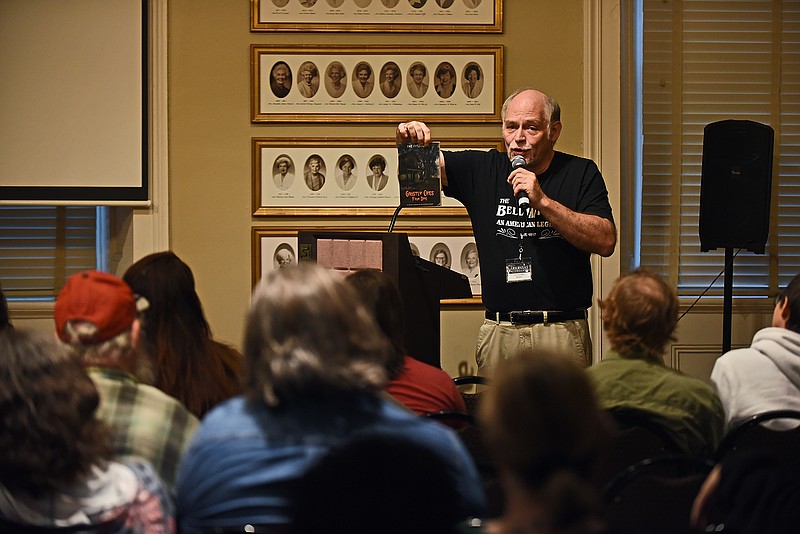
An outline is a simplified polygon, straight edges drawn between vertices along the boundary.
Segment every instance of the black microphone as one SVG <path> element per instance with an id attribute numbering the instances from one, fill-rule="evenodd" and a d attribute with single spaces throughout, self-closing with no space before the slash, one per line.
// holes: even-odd
<path id="1" fill-rule="evenodd" d="M 530 202 L 528 196 L 524 190 L 517 193 L 516 197 L 518 201 L 518 206 L 521 208 L 530 208 Z M 512 169 L 517 169 L 526 166 L 526 161 L 524 157 L 520 155 L 516 155 L 511 159 L 511 163 Z"/>

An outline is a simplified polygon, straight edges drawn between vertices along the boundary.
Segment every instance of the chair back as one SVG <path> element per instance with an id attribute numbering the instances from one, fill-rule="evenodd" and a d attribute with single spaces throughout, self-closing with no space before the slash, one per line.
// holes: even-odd
<path id="1" fill-rule="evenodd" d="M 776 410 L 761 413 L 753 416 L 729 430 L 723 438 L 715 453 L 715 459 L 719 461 L 734 450 L 755 450 L 769 452 L 781 458 L 795 459 L 800 448 L 800 411 L 792 410 Z"/>
<path id="2" fill-rule="evenodd" d="M 619 534 L 637 534 L 641 533 L 662 534 L 685 534 L 697 532 L 690 527 L 690 513 L 695 498 L 702 484 L 714 465 L 713 461 L 685 455 L 663 455 L 658 457 L 646 459 L 629 467 L 609 482 L 603 493 L 604 497 L 606 521 L 609 531 Z"/>
<path id="3" fill-rule="evenodd" d="M 660 456 L 681 453 L 680 448 L 672 437 L 666 430 L 650 413 L 643 410 L 628 408 L 613 408 L 606 411 L 614 424 L 614 430 L 608 446 L 602 455 L 598 464 L 596 479 L 600 488 L 606 484 L 619 473 L 643 460 Z"/>
<path id="4" fill-rule="evenodd" d="M 420 417 L 441 422 L 455 429 L 458 435 L 474 462 L 482 482 L 487 499 L 487 517 L 497 517 L 502 513 L 504 500 L 500 484 L 498 471 L 485 439 L 483 429 L 478 423 L 474 414 L 456 411 L 439 411 L 425 414 Z"/>
<path id="5" fill-rule="evenodd" d="M 476 414 L 480 398 L 483 392 L 489 384 L 489 380 L 487 377 L 475 375 L 464 375 L 453 378 L 454 382 L 461 394 L 465 404 L 467 412 L 472 414 Z"/>

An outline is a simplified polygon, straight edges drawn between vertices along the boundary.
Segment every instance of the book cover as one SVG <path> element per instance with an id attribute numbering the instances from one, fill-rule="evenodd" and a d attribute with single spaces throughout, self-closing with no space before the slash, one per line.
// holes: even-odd
<path id="1" fill-rule="evenodd" d="M 441 205 L 441 182 L 438 163 L 439 151 L 439 142 L 432 142 L 427 146 L 408 144 L 398 145 L 398 173 L 400 189 L 400 205 L 404 207 L 435 206 Z"/>

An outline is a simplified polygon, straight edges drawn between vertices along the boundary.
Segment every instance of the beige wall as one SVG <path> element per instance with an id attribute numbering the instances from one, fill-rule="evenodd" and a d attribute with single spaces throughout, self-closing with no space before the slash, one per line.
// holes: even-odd
<path id="1" fill-rule="evenodd" d="M 191 266 L 197 278 L 198 291 L 216 337 L 240 345 L 242 333 L 242 320 L 249 301 L 251 273 L 250 227 L 274 225 L 283 226 L 359 225 L 384 230 L 389 219 L 337 219 L 325 218 L 266 220 L 251 217 L 251 182 L 250 137 L 276 136 L 314 137 L 365 136 L 385 137 L 393 135 L 395 124 L 298 124 L 276 128 L 268 124 L 251 125 L 249 118 L 250 79 L 249 52 L 250 44 L 367 44 L 372 43 L 408 45 L 409 38 L 426 46 L 462 44 L 504 45 L 505 94 L 520 86 L 533 85 L 553 94 L 562 103 L 564 130 L 558 145 L 561 150 L 582 154 L 583 124 L 583 2 L 556 2 L 540 0 L 504 0 L 504 34 L 307 33 L 250 33 L 248 0 L 170 0 L 169 5 L 169 180 L 171 240 L 173 250 Z M 475 323 L 481 312 L 460 307 L 445 311 L 443 329 L 445 347 L 452 347 L 453 359 L 474 347 Z M 499 136 L 499 123 L 489 124 L 433 124 L 434 135 L 491 138 Z M 401 216 L 396 231 L 415 223 Z M 463 219 L 440 222 L 463 226 Z"/>

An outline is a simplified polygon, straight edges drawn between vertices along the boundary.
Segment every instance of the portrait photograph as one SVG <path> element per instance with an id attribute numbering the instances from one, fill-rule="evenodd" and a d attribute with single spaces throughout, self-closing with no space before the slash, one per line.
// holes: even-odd
<path id="1" fill-rule="evenodd" d="M 365 62 L 358 62 L 353 71 L 353 81 L 352 85 L 355 93 L 359 98 L 366 98 L 371 95 L 374 87 L 374 77 L 371 65 Z"/>
<path id="2" fill-rule="evenodd" d="M 327 92 L 331 97 L 336 99 L 341 98 L 347 88 L 346 69 L 339 61 L 333 61 L 326 67 L 325 85 Z"/>
<path id="3" fill-rule="evenodd" d="M 383 65 L 380 74 L 380 87 L 383 94 L 386 98 L 393 99 L 400 93 L 402 83 L 401 79 L 402 77 L 398 65 L 393 62 L 388 62 Z"/>
<path id="4" fill-rule="evenodd" d="M 376 191 L 381 191 L 385 188 L 389 181 L 389 177 L 385 172 L 387 165 L 387 161 L 382 155 L 378 154 L 371 157 L 368 164 L 369 167 L 367 177 L 367 182 L 370 188 Z"/>
<path id="5" fill-rule="evenodd" d="M 280 154 L 275 160 L 273 164 L 273 177 L 276 187 L 281 191 L 286 191 L 290 189 L 294 182 L 294 165 L 292 160 L 287 154 Z"/>
<path id="6" fill-rule="evenodd" d="M 251 122 L 330 122 L 338 120 L 350 120 L 360 122 L 390 122 L 408 120 L 409 109 L 413 109 L 415 119 L 426 122 L 499 122 L 503 91 L 503 46 L 460 47 L 444 45 L 435 49 L 407 48 L 385 45 L 376 45 L 364 47 L 342 46 L 301 45 L 291 48 L 251 44 L 252 61 Z"/>
<path id="7" fill-rule="evenodd" d="M 289 243 L 281 242 L 276 248 L 273 260 L 273 267 L 275 270 L 282 269 L 296 265 L 296 256 L 293 248 Z"/>
<path id="8" fill-rule="evenodd" d="M 299 65 L 297 87 L 301 95 L 305 98 L 311 98 L 315 96 L 319 88 L 320 81 L 317 67 L 312 61 L 307 61 Z"/>
<path id="9" fill-rule="evenodd" d="M 443 243 L 436 243 L 431 250 L 429 261 L 446 268 L 450 269 L 452 256 L 449 247 Z"/>
<path id="10" fill-rule="evenodd" d="M 250 0 L 250 30 L 254 32 L 364 32 L 503 33 L 503 0 L 274 0 Z"/>
<path id="11" fill-rule="evenodd" d="M 462 79 L 462 88 L 466 97 L 472 99 L 479 97 L 483 87 L 483 78 L 480 65 L 471 61 L 464 68 Z"/>
<path id="12" fill-rule="evenodd" d="M 309 190 L 315 192 L 320 191 L 325 184 L 325 166 L 324 161 L 318 154 L 314 154 L 307 159 L 305 164 L 304 181 Z"/>
<path id="13" fill-rule="evenodd" d="M 344 191 L 351 191 L 354 187 L 357 181 L 357 172 L 358 172 L 355 160 L 351 155 L 345 154 L 340 157 L 336 165 L 336 182 L 340 189 Z"/>
<path id="14" fill-rule="evenodd" d="M 437 94 L 442 98 L 448 98 L 452 97 L 455 91 L 456 83 L 455 69 L 451 63 L 447 62 L 443 62 L 438 65 L 436 69 L 435 88 Z"/>
<path id="15" fill-rule="evenodd" d="M 415 62 L 408 68 L 407 81 L 407 88 L 412 98 L 417 99 L 423 98 L 427 93 L 429 86 L 429 80 L 426 67 L 423 63 Z"/>
<path id="16" fill-rule="evenodd" d="M 274 96 L 281 99 L 285 98 L 290 92 L 292 84 L 292 77 L 291 70 L 287 63 L 278 60 L 273 66 L 270 72 L 270 77 L 269 82 L 270 88 Z"/>

